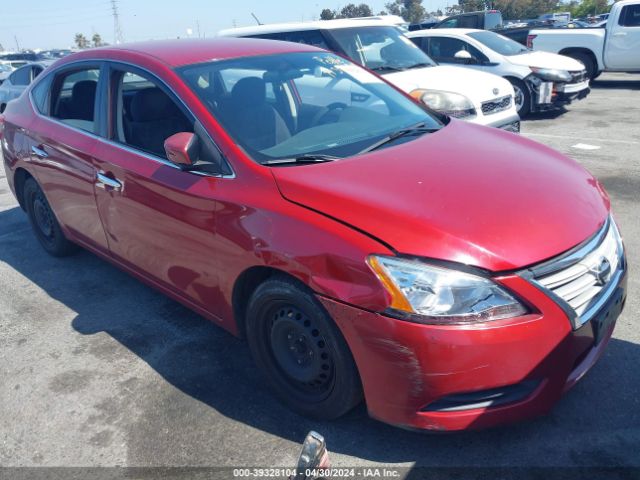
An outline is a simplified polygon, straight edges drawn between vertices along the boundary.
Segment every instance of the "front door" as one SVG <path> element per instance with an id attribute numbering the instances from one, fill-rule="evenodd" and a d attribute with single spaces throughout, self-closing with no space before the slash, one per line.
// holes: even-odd
<path id="1" fill-rule="evenodd" d="M 626 71 L 640 71 L 640 4 L 625 5 L 620 11 L 619 17 L 609 22 L 606 40 L 605 53 L 605 64 L 608 69 Z"/>
<path id="2" fill-rule="evenodd" d="M 110 250 L 114 258 L 133 270 L 200 307 L 215 315 L 221 300 L 215 247 L 216 189 L 217 182 L 229 180 L 183 171 L 167 160 L 163 145 L 165 139 L 178 132 L 194 132 L 195 121 L 167 88 L 152 76 L 128 67 L 111 67 L 112 131 L 110 138 L 98 142 L 94 155 L 98 165 L 100 182 L 96 191 L 98 208 L 107 234 Z"/>

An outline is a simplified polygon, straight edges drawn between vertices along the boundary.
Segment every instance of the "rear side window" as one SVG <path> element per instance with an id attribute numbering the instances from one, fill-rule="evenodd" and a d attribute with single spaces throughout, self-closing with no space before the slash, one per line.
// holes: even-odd
<path id="1" fill-rule="evenodd" d="M 319 48 L 327 49 L 329 48 L 322 34 L 319 30 L 309 30 L 305 31 L 287 32 L 272 33 L 252 36 L 258 38 L 285 41 L 315 46 Z"/>
<path id="2" fill-rule="evenodd" d="M 23 86 L 29 85 L 31 78 L 31 67 L 22 67 L 14 72 L 10 75 L 9 79 L 12 85 Z"/>
<path id="3" fill-rule="evenodd" d="M 619 25 L 629 27 L 640 27 L 640 3 L 635 5 L 630 5 L 623 7 L 619 19 Z"/>
<path id="4" fill-rule="evenodd" d="M 95 107 L 97 88 L 101 70 L 94 68 L 81 69 L 63 73 L 56 77 L 51 97 L 51 116 L 70 126 L 95 133 L 96 125 L 96 111 Z"/>

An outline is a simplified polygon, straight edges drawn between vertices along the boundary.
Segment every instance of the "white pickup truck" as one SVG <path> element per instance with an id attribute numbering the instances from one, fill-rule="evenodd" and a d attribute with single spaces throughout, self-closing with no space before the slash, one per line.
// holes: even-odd
<path id="1" fill-rule="evenodd" d="M 595 78 L 603 71 L 630 72 L 640 72 L 640 0 L 623 0 L 613 4 L 605 28 L 552 29 L 531 30 L 527 40 L 527 46 L 532 49 L 562 54 L 573 58 L 583 63 L 590 78 Z"/>

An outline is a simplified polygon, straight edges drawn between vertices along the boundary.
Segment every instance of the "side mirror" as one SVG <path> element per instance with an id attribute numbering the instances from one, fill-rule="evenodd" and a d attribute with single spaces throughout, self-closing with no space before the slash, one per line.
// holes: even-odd
<path id="1" fill-rule="evenodd" d="M 199 144 L 197 136 L 195 134 L 188 132 L 181 132 L 173 135 L 165 140 L 164 147 L 168 160 L 181 166 L 190 167 L 197 161 L 199 152 Z"/>
<path id="2" fill-rule="evenodd" d="M 471 55 L 468 51 L 464 50 L 459 50 L 461 51 L 456 52 L 454 56 L 454 58 L 458 59 L 463 61 L 463 63 L 471 64 L 473 63 L 477 63 L 477 59 Z"/>

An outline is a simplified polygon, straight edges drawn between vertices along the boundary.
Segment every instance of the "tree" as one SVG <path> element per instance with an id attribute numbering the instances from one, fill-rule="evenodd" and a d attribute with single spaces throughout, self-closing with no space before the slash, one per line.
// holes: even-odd
<path id="1" fill-rule="evenodd" d="M 390 15 L 399 15 L 406 21 L 410 23 L 419 23 L 426 17 L 426 11 L 422 4 L 422 0 L 394 0 L 384 5 Z"/>
<path id="2" fill-rule="evenodd" d="M 94 47 L 99 47 L 104 45 L 104 44 L 100 35 L 101 34 L 95 33 L 94 34 L 92 37 L 92 42 Z"/>
<path id="3" fill-rule="evenodd" d="M 368 17 L 373 15 L 371 7 L 366 4 L 362 3 L 358 5 L 353 4 L 349 4 L 342 8 L 340 12 L 339 18 L 349 18 Z"/>
<path id="4" fill-rule="evenodd" d="M 505 20 L 538 18 L 537 17 L 542 14 L 552 12 L 558 4 L 558 0 L 494 0 L 492 3 L 492 8 L 501 11 L 502 15 Z"/>
<path id="5" fill-rule="evenodd" d="M 89 43 L 86 37 L 81 33 L 77 33 L 75 36 L 75 42 L 78 48 L 81 49 L 85 49 L 89 47 Z"/>
<path id="6" fill-rule="evenodd" d="M 331 20 L 335 18 L 335 11 L 327 8 L 323 9 L 320 15 L 320 19 L 323 20 Z"/>
<path id="7" fill-rule="evenodd" d="M 343 7 L 339 12 L 335 10 L 325 9 L 321 10 L 320 19 L 323 20 L 327 20 L 349 18 L 365 17 L 372 16 L 373 12 L 370 6 L 364 3 L 358 5 L 351 3 Z"/>

